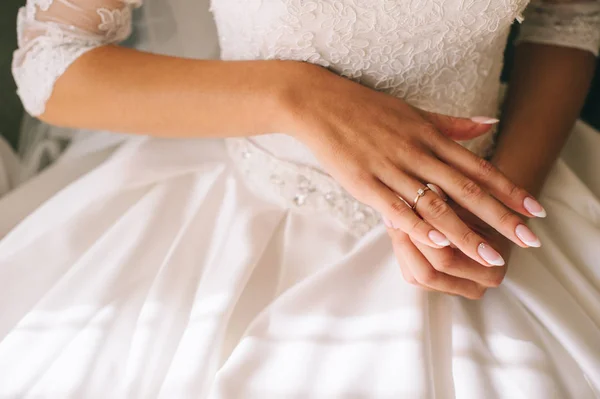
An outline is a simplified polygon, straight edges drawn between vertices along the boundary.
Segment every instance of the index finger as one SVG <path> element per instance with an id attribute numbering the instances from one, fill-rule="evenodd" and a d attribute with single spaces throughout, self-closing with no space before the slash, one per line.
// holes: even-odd
<path id="1" fill-rule="evenodd" d="M 418 242 L 413 241 L 414 244 L 437 271 L 456 277 L 468 280 L 473 281 L 486 287 L 496 287 L 500 285 L 503 280 L 507 270 L 507 266 L 490 268 L 482 266 L 468 257 L 460 251 L 451 247 L 437 249 L 433 249 L 423 245 Z"/>
<path id="2" fill-rule="evenodd" d="M 442 139 L 441 144 L 434 145 L 432 150 L 438 158 L 462 173 L 476 182 L 483 188 L 508 207 L 513 210 L 529 217 L 538 217 L 542 218 L 546 217 L 546 212 L 542 205 L 530 194 L 524 189 L 513 182 L 501 171 L 490 162 L 478 156 L 450 139 Z"/>
<path id="3" fill-rule="evenodd" d="M 481 286 L 473 281 L 456 277 L 437 271 L 424 256 L 410 239 L 403 232 L 397 231 L 388 231 L 392 239 L 394 251 L 398 259 L 404 261 L 404 265 L 407 269 L 407 273 L 414 279 L 414 282 L 408 281 L 412 284 L 416 284 L 437 291 L 453 295 L 459 295 L 471 299 L 480 299 L 485 291 Z"/>

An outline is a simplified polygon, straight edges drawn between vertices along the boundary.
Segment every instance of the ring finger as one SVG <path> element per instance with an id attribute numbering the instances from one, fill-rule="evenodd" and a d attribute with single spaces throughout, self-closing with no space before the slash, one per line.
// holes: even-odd
<path id="1" fill-rule="evenodd" d="M 539 247 L 541 244 L 538 238 L 523 222 L 520 217 L 506 207 L 482 188 L 476 183 L 451 167 L 444 164 L 440 161 L 428 166 L 423 166 L 419 171 L 424 179 L 431 179 L 441 186 L 452 199 L 458 204 L 475 215 L 500 233 L 521 247 Z"/>
<path id="2" fill-rule="evenodd" d="M 484 267 L 466 256 L 459 251 L 452 248 L 447 248 L 435 249 L 429 248 L 417 242 L 412 242 L 416 247 L 432 266 L 435 269 L 439 272 L 456 277 L 473 281 L 485 287 L 496 287 L 500 285 L 503 280 L 506 273 L 506 267 L 496 267 L 492 268 Z"/>
<path id="3" fill-rule="evenodd" d="M 443 199 L 431 190 L 427 190 L 419 197 L 415 209 L 417 214 L 431 226 L 443 234 L 453 244 L 472 259 L 485 266 L 501 266 L 505 264 L 504 259 L 478 234 L 465 224 L 462 220 Z M 400 172 L 393 176 L 385 174 L 383 182 L 401 195 L 414 201 L 417 193 L 426 188 L 425 184 Z M 402 229 L 412 237 L 409 231 Z"/>
<path id="4" fill-rule="evenodd" d="M 401 230 L 409 235 L 417 241 L 434 248 L 439 248 L 447 246 L 451 244 L 447 237 L 418 216 L 414 212 L 405 200 L 386 185 L 380 181 L 373 181 L 369 189 L 374 196 L 373 200 L 369 202 L 373 207 L 381 212 L 386 227 L 397 230 Z"/>
<path id="5" fill-rule="evenodd" d="M 473 281 L 452 276 L 439 272 L 433 268 L 431 264 L 423 255 L 406 234 L 400 231 L 389 231 L 392 238 L 395 255 L 400 260 L 404 261 L 404 265 L 407 269 L 405 273 L 410 275 L 415 279 L 409 283 L 415 283 L 429 289 L 454 295 L 459 295 L 471 299 L 479 299 L 485 291 L 483 287 Z"/>

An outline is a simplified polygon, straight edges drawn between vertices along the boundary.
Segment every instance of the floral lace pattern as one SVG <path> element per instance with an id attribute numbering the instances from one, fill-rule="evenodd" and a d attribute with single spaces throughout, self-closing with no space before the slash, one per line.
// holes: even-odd
<path id="1" fill-rule="evenodd" d="M 574 4 L 534 3 L 524 15 L 528 0 L 213 0 L 211 7 L 217 24 L 223 58 L 229 60 L 287 59 L 315 63 L 365 85 L 401 98 L 422 109 L 455 116 L 493 115 L 498 112 L 503 49 L 513 20 L 525 21 L 520 41 L 546 42 L 597 51 L 600 40 L 599 4 L 596 0 Z M 28 0 L 27 6 L 20 10 L 18 20 L 19 49 L 15 53 L 13 68 L 19 94 L 28 112 L 34 115 L 42 113 L 56 81 L 77 58 L 93 48 L 125 39 L 131 31 L 131 8 L 141 5 L 141 0 Z M 284 205 L 299 211 L 326 211 L 338 218 L 348 229 L 360 236 L 379 223 L 379 217 L 373 210 L 355 200 L 321 170 L 307 148 L 289 136 L 274 134 L 243 140 L 228 141 L 232 158 L 246 176 L 250 187 L 281 201 Z M 493 132 L 463 144 L 475 153 L 483 155 L 492 147 Z"/>
<path id="2" fill-rule="evenodd" d="M 27 7 L 32 11 L 35 13 L 35 9 L 39 9 L 43 11 L 47 11 L 50 7 L 54 0 L 32 0 L 27 2 Z"/>
<path id="3" fill-rule="evenodd" d="M 111 9 L 101 8 L 96 11 L 101 18 L 101 22 L 98 27 L 104 34 L 105 40 L 111 42 L 116 42 L 127 38 L 131 32 L 131 11 L 129 7 L 126 7 L 122 9 Z"/>
<path id="4" fill-rule="evenodd" d="M 498 98 L 503 52 L 510 26 L 527 4 L 527 0 L 449 0 L 394 1 L 382 0 L 374 2 L 358 0 L 274 0 L 267 2 L 259 0 L 218 0 L 212 6 L 219 31 L 223 58 L 235 60 L 270 59 L 288 59 L 305 61 L 321 65 L 370 87 L 404 99 L 417 107 L 454 116 L 495 115 L 499 107 Z M 489 134 L 464 144 L 473 151 L 482 155 L 491 148 L 493 134 Z M 285 140 L 278 138 L 275 144 L 272 137 L 257 137 L 256 141 L 274 153 L 286 153 L 281 144 Z M 288 145 L 297 148 L 300 144 L 288 139 Z M 300 161 L 309 162 L 308 154 Z"/>
<path id="5" fill-rule="evenodd" d="M 131 8 L 141 4 L 141 0 L 128 0 L 121 3 L 118 8 L 90 6 L 90 3 L 84 0 L 29 0 L 26 6 L 20 9 L 18 17 L 18 37 L 19 47 L 13 57 L 13 73 L 18 89 L 18 93 L 26 110 L 33 116 L 43 114 L 45 105 L 51 94 L 56 81 L 76 59 L 91 49 L 107 44 L 121 41 L 129 36 L 131 29 Z M 118 4 L 113 1 L 109 4 Z"/>
<path id="6" fill-rule="evenodd" d="M 592 0 L 573 3 L 548 4 L 537 2 L 531 4 L 526 13 L 527 23 L 521 29 L 519 41 L 523 41 L 550 44 L 583 49 L 598 55 L 600 44 L 600 1 Z"/>

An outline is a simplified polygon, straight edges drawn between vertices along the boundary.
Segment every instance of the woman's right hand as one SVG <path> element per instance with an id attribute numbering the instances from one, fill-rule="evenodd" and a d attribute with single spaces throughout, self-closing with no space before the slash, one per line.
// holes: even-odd
<path id="1" fill-rule="evenodd" d="M 457 203 L 521 247 L 528 246 L 517 237 L 515 229 L 524 223 L 513 211 L 529 216 L 545 217 L 545 211 L 532 196 L 512 182 L 490 163 L 467 150 L 454 141 L 474 138 L 488 131 L 494 121 L 480 118 L 469 119 L 449 117 L 420 110 L 397 98 L 373 90 L 310 64 L 300 64 L 304 70 L 296 77 L 297 83 L 285 100 L 285 129 L 309 147 L 323 166 L 351 195 L 380 212 L 390 225 L 407 233 L 416 241 L 437 248 L 452 244 L 472 259 L 486 266 L 502 265 L 504 261 L 500 255 L 490 254 L 488 243 L 461 220 L 446 202 L 432 191 L 427 191 L 418 202 L 415 213 L 399 196 L 412 204 L 418 190 L 430 183 L 436 184 Z"/>

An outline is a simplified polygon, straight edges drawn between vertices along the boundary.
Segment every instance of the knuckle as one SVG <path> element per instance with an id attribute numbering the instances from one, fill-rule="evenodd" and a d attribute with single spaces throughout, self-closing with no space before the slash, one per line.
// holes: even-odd
<path id="1" fill-rule="evenodd" d="M 373 189 L 375 185 L 376 181 L 372 174 L 364 168 L 349 166 L 348 169 L 348 173 L 344 181 L 349 190 L 352 195 L 363 202 L 369 202 L 375 199 L 376 195 Z"/>
<path id="2" fill-rule="evenodd" d="M 430 218 L 435 220 L 443 217 L 447 215 L 451 210 L 448 204 L 439 197 L 435 196 L 437 197 L 431 199 L 427 205 L 426 211 Z"/>
<path id="3" fill-rule="evenodd" d="M 429 286 L 435 285 L 438 280 L 438 272 L 432 268 L 428 268 L 428 269 L 421 271 L 421 272 L 416 278 L 418 282 L 419 283 L 424 285 Z"/>
<path id="4" fill-rule="evenodd" d="M 404 154 L 400 156 L 402 158 L 408 153 L 412 154 L 418 152 L 417 150 L 420 142 L 422 140 L 420 136 L 416 134 L 409 135 L 404 135 L 398 138 L 394 144 L 393 151 L 394 154 Z M 407 126 L 407 132 L 413 131 L 415 130 Z M 397 159 L 394 156 L 393 159 Z"/>
<path id="5" fill-rule="evenodd" d="M 358 186 L 364 185 L 366 183 L 372 183 L 373 179 L 373 176 L 371 172 L 366 169 L 362 167 L 356 167 L 352 169 L 351 177 L 352 175 L 352 180 L 351 184 Z"/>
<path id="6" fill-rule="evenodd" d="M 390 207 L 393 214 L 398 217 L 404 217 L 412 213 L 412 211 L 404 202 L 399 199 L 390 204 Z"/>
<path id="7" fill-rule="evenodd" d="M 396 166 L 393 160 L 385 156 L 379 157 L 373 157 L 368 160 L 369 169 L 376 171 L 391 170 L 395 170 Z"/>
<path id="8" fill-rule="evenodd" d="M 519 218 L 513 213 L 512 212 L 507 210 L 500 215 L 499 220 L 500 224 L 503 225 L 511 225 L 509 226 L 515 225 L 515 226 L 521 222 Z"/>
<path id="9" fill-rule="evenodd" d="M 420 233 L 421 230 L 424 224 L 423 220 L 417 218 L 411 226 L 408 232 L 409 235 L 413 236 L 419 233 Z"/>
<path id="10" fill-rule="evenodd" d="M 502 283 L 504 279 L 505 275 L 503 273 L 501 274 L 496 274 L 490 277 L 487 281 L 487 287 L 491 288 L 495 288 L 499 287 Z"/>
<path id="11" fill-rule="evenodd" d="M 426 123 L 421 124 L 419 128 L 419 132 L 421 137 L 427 139 L 434 139 L 440 136 L 440 134 L 438 130 L 434 124 L 429 122 L 424 122 Z"/>
<path id="12" fill-rule="evenodd" d="M 403 278 L 407 283 L 411 284 L 415 284 L 416 282 L 416 281 L 412 275 L 412 274 L 406 271 L 404 267 L 400 267 L 400 270 Z"/>
<path id="13" fill-rule="evenodd" d="M 469 199 L 472 200 L 481 198 L 483 195 L 483 191 L 479 185 L 474 182 L 470 180 L 468 180 L 463 183 L 462 188 L 462 195 L 465 199 Z"/>
<path id="14" fill-rule="evenodd" d="M 407 270 L 405 270 L 405 267 L 401 267 L 401 273 L 404 280 L 407 283 L 414 286 L 420 286 L 420 285 L 417 280 L 412 273 Z"/>
<path id="15" fill-rule="evenodd" d="M 403 159 L 406 154 L 412 154 L 410 155 L 416 157 L 419 152 L 418 149 L 418 145 L 414 142 L 410 140 L 402 140 L 398 145 L 396 149 L 397 153 L 404 154 L 402 157 Z"/>
<path id="16" fill-rule="evenodd" d="M 509 181 L 505 190 L 509 197 L 512 198 L 518 198 L 524 196 L 524 192 L 520 187 L 513 183 Z"/>
<path id="17" fill-rule="evenodd" d="M 409 284 L 415 286 L 420 286 L 418 282 L 415 278 L 414 276 L 410 275 L 408 276 L 404 276 L 405 281 Z"/>
<path id="18" fill-rule="evenodd" d="M 410 237 L 405 233 L 401 230 L 392 229 L 389 233 L 396 257 L 400 265 L 404 266 L 406 263 L 401 255 L 401 251 L 406 251 L 410 242 Z"/>
<path id="19" fill-rule="evenodd" d="M 405 242 L 399 231 L 394 229 L 388 229 L 388 234 L 391 240 L 395 252 L 404 248 L 405 244 Z M 398 255 L 400 254 L 396 253 L 396 257 L 399 263 L 402 263 L 402 258 Z"/>
<path id="20" fill-rule="evenodd" d="M 482 179 L 487 179 L 493 176 L 496 169 L 494 165 L 486 159 L 481 158 L 478 160 L 477 175 L 478 177 Z"/>
<path id="21" fill-rule="evenodd" d="M 450 272 L 453 268 L 454 269 L 455 264 L 454 260 L 448 257 L 443 259 L 438 262 L 435 269 L 441 272 L 444 273 Z"/>
<path id="22" fill-rule="evenodd" d="M 407 166 L 403 169 L 407 171 L 416 170 L 415 165 L 424 165 L 431 160 L 431 156 L 426 149 L 422 146 L 414 145 L 409 151 L 410 157 L 410 161 L 405 157 L 398 163 L 402 163 Z"/>
<path id="23" fill-rule="evenodd" d="M 444 114 L 440 114 L 440 119 L 442 123 L 449 127 L 454 128 L 459 127 L 460 125 L 460 119 Z"/>
<path id="24" fill-rule="evenodd" d="M 433 267 L 439 272 L 448 274 L 448 272 L 455 268 L 456 262 L 456 251 L 444 251 L 443 255 L 440 256 L 436 261 L 437 262 L 432 262 Z"/>
<path id="25" fill-rule="evenodd" d="M 461 234 L 460 239 L 459 239 L 462 244 L 466 246 L 477 241 L 479 241 L 478 238 L 479 238 L 477 234 L 473 231 L 469 229 L 466 230 L 466 231 Z"/>

